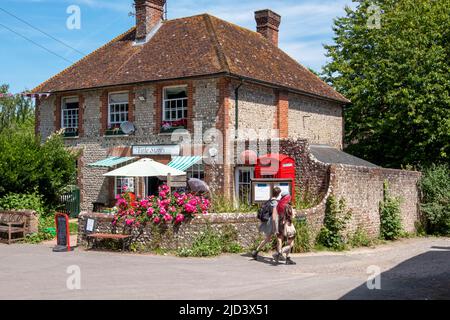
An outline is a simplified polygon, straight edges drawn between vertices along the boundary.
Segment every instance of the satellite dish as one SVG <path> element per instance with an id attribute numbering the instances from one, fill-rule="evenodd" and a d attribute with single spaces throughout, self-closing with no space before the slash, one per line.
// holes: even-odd
<path id="1" fill-rule="evenodd" d="M 135 127 L 133 123 L 126 121 L 128 122 L 124 122 L 120 125 L 120 129 L 121 129 L 123 133 L 128 134 L 130 134 L 135 132 Z"/>

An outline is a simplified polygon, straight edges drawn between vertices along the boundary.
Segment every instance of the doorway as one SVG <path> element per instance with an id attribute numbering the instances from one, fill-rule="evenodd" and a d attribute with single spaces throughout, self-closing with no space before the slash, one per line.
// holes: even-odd
<path id="1" fill-rule="evenodd" d="M 241 204 L 250 205 L 251 203 L 251 182 L 254 177 L 254 167 L 237 167 L 235 170 L 235 182 L 236 198 L 237 204 Z"/>
<path id="2" fill-rule="evenodd" d="M 161 181 L 156 177 L 146 177 L 145 180 L 145 184 L 146 196 L 157 196 L 159 192 L 159 186 L 161 185 Z"/>

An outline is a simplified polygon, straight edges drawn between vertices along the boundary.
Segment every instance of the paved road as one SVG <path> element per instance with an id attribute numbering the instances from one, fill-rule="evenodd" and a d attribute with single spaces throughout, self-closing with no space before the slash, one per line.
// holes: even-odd
<path id="1" fill-rule="evenodd" d="M 160 256 L 78 251 L 70 253 L 53 253 L 48 246 L 16 245 L 0 245 L 0 299 L 203 299 L 391 299 L 450 299 L 450 239 L 442 238 L 405 240 L 373 249 L 361 249 L 347 253 L 317 253 L 295 256 L 296 266 L 274 265 L 268 257 L 255 261 L 246 256 L 232 255 L 209 259 L 188 259 Z M 67 266 L 78 265 L 81 271 L 81 290 L 67 290 Z M 377 265 L 382 272 L 381 279 L 381 290 L 368 290 L 366 284 L 368 276 L 367 267 Z"/>

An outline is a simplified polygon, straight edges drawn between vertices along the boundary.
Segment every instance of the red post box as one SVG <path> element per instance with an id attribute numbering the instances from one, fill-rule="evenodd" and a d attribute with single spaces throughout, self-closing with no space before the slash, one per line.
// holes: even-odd
<path id="1" fill-rule="evenodd" d="M 292 186 L 291 195 L 294 202 L 295 199 L 295 187 L 296 167 L 295 160 L 287 155 L 281 154 L 269 154 L 258 158 L 255 170 L 255 179 L 285 179 L 292 180 Z"/>

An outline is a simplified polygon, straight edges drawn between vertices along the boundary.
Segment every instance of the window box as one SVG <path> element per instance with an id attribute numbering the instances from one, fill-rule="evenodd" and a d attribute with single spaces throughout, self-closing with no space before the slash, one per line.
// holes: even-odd
<path id="1" fill-rule="evenodd" d="M 160 133 L 171 133 L 177 130 L 182 129 L 187 129 L 187 120 L 185 119 L 181 119 L 183 120 L 173 121 L 167 121 L 163 122 Z"/>
<path id="2" fill-rule="evenodd" d="M 110 128 L 112 129 L 107 129 L 105 133 L 106 136 L 122 136 L 126 134 L 119 128 Z"/>
<path id="3" fill-rule="evenodd" d="M 76 128 L 65 128 L 63 133 L 63 137 L 66 138 L 71 138 L 78 137 L 78 129 Z"/>

